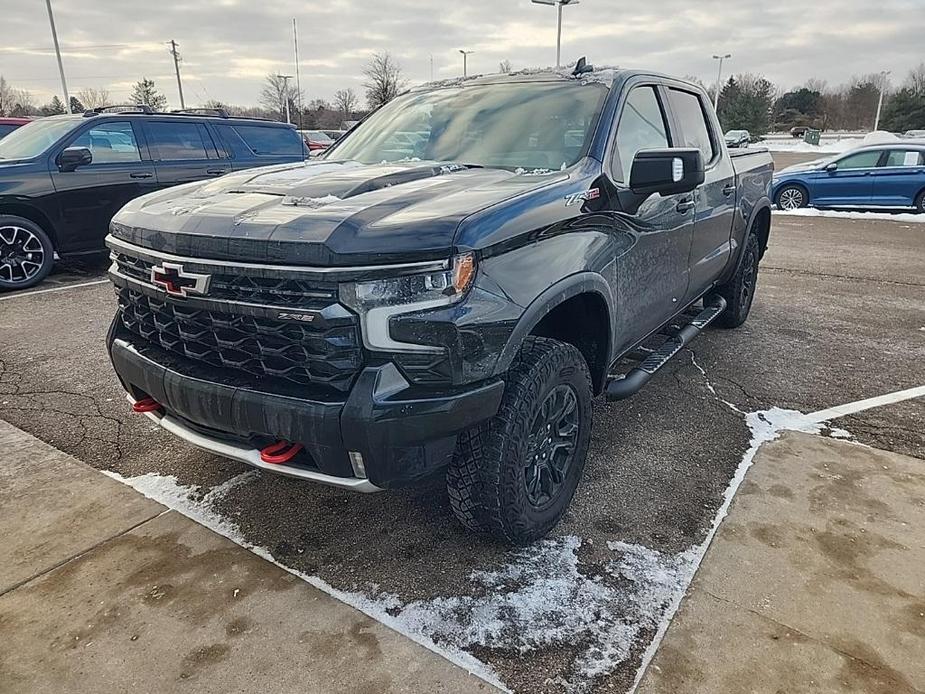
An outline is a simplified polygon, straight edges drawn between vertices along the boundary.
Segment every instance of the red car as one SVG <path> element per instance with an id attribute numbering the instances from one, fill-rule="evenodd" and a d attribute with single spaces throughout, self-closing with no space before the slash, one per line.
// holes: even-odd
<path id="1" fill-rule="evenodd" d="M 12 118 L 0 117 L 0 138 L 2 138 L 14 130 L 30 122 L 32 120 L 28 118 Z"/>
<path id="2" fill-rule="evenodd" d="M 326 133 L 318 130 L 302 130 L 299 131 L 311 154 L 318 154 L 327 149 L 336 141 Z"/>

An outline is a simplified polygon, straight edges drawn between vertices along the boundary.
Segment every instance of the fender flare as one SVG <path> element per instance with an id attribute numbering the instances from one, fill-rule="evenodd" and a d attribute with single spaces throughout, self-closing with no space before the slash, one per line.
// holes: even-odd
<path id="1" fill-rule="evenodd" d="M 609 366 L 610 351 L 613 340 L 613 321 L 609 318 L 614 315 L 614 302 L 611 288 L 604 278 L 596 272 L 586 271 L 566 277 L 545 290 L 526 307 L 503 349 L 495 365 L 494 374 L 499 375 L 507 371 L 524 341 L 545 316 L 549 314 L 555 307 L 576 296 L 586 293 L 598 294 L 604 301 L 608 315 L 608 331 L 607 358 Z"/>
<path id="2" fill-rule="evenodd" d="M 748 235 L 752 233 L 756 219 L 759 213 L 765 209 L 769 210 L 769 214 L 773 214 L 773 208 L 770 200 L 766 195 L 757 201 L 752 210 L 745 227 L 745 233 L 742 238 L 742 242 L 738 250 L 738 256 L 732 274 L 729 276 L 733 278 L 738 271 L 744 256 L 745 241 Z M 764 248 L 760 253 L 764 254 Z"/>

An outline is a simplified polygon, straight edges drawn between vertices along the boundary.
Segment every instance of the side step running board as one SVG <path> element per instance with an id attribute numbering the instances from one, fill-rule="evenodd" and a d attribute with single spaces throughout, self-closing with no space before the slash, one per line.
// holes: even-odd
<path id="1" fill-rule="evenodd" d="M 692 321 L 666 340 L 659 348 L 649 354 L 640 365 L 631 369 L 628 373 L 609 382 L 605 390 L 608 400 L 622 400 L 634 395 L 651 379 L 655 372 L 663 366 L 682 349 L 696 338 L 703 329 L 719 316 L 726 309 L 726 300 L 716 294 L 711 301 Z"/>

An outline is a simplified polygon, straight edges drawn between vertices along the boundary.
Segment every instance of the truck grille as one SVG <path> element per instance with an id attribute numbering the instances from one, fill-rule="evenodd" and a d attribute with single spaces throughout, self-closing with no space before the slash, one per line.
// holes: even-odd
<path id="1" fill-rule="evenodd" d="M 208 298 L 232 302 L 247 303 L 295 309 L 321 309 L 337 299 L 337 283 L 314 280 L 268 277 L 260 277 L 244 274 L 225 274 L 212 272 Z M 113 251 L 111 256 L 121 274 L 141 282 L 149 283 L 153 262 L 121 252 Z"/>
<path id="2" fill-rule="evenodd" d="M 124 327 L 147 341 L 192 360 L 224 368 L 246 372 L 261 377 L 279 378 L 302 385 L 324 385 L 340 391 L 348 391 L 362 363 L 357 325 L 352 317 L 327 321 L 323 324 L 283 321 L 246 315 L 195 308 L 168 299 L 162 300 L 123 287 L 119 292 L 119 302 Z"/>

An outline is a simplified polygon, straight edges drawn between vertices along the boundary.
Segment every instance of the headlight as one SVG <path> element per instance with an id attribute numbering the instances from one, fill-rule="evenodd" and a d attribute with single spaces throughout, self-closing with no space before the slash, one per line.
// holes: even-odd
<path id="1" fill-rule="evenodd" d="M 473 253 L 456 255 L 450 262 L 448 269 L 377 280 L 340 284 L 339 296 L 342 303 L 357 312 L 361 318 L 364 343 L 371 350 L 430 352 L 439 352 L 442 348 L 393 341 L 389 333 L 389 319 L 395 315 L 448 305 L 459 301 L 470 286 L 475 276 L 476 265 Z"/>

